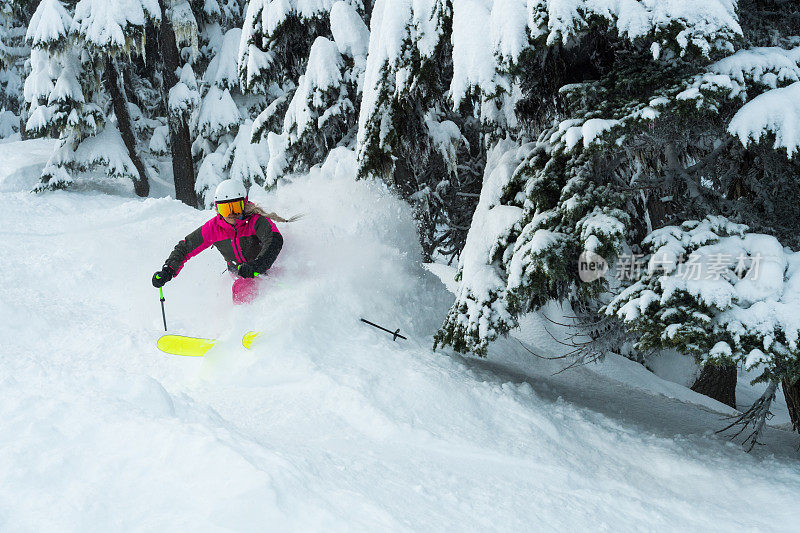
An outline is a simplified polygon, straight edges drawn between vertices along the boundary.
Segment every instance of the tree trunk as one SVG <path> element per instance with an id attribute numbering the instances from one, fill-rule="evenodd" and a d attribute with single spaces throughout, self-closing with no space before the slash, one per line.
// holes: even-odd
<path id="1" fill-rule="evenodd" d="M 737 380 L 737 369 L 736 365 L 718 366 L 707 364 L 702 369 L 701 374 L 692 386 L 691 390 L 710 397 L 735 409 L 736 408 L 735 391 Z"/>
<path id="2" fill-rule="evenodd" d="M 181 201 L 193 207 L 198 207 L 198 200 L 195 188 L 195 177 L 191 149 L 191 140 L 187 122 L 184 117 L 169 113 L 169 91 L 178 82 L 177 71 L 180 66 L 180 57 L 176 42 L 175 33 L 163 1 L 159 0 L 162 13 L 162 19 L 159 29 L 159 47 L 162 60 L 162 94 L 169 119 L 170 140 L 176 199 Z"/>
<path id="3" fill-rule="evenodd" d="M 112 58 L 107 55 L 105 63 L 104 81 L 111 98 L 117 121 L 117 125 L 131 160 L 136 168 L 138 175 L 138 179 L 133 179 L 135 193 L 142 198 L 149 195 L 149 184 L 144 166 L 136 150 L 136 142 L 129 113 L 127 99 L 119 84 L 118 72 Z"/>
<path id="4" fill-rule="evenodd" d="M 20 130 L 19 128 L 20 136 L 21 140 L 28 140 L 29 137 L 28 134 L 26 127 L 25 113 L 21 112 L 20 115 Z"/>
<path id="5" fill-rule="evenodd" d="M 789 379 L 784 378 L 782 381 L 782 387 L 786 401 L 793 428 L 796 432 L 800 433 L 800 379 L 794 380 L 793 384 Z"/>

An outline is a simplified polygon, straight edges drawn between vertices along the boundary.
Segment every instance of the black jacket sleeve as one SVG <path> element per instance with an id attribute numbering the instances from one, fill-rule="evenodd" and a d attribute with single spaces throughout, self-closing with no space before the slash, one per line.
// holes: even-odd
<path id="1" fill-rule="evenodd" d="M 177 273 L 182 267 L 185 262 L 192 256 L 208 247 L 208 243 L 205 242 L 202 233 L 202 226 L 192 232 L 177 244 L 165 262 L 165 265 L 170 267 Z"/>
<path id="2" fill-rule="evenodd" d="M 258 255 L 252 262 L 258 272 L 264 272 L 270 268 L 274 262 L 282 248 L 283 243 L 283 239 L 280 233 L 272 230 L 272 225 L 268 219 L 262 216 L 256 221 L 255 230 L 257 236 L 263 245 Z"/>

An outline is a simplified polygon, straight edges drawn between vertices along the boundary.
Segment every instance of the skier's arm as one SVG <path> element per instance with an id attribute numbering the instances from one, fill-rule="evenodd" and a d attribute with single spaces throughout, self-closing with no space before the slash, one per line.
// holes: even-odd
<path id="1" fill-rule="evenodd" d="M 258 255 L 251 263 L 259 273 L 263 273 L 271 267 L 282 248 L 283 242 L 283 238 L 274 223 L 266 217 L 261 216 L 256 220 L 255 227 L 255 232 L 262 244 L 262 248 Z"/>
<path id="2" fill-rule="evenodd" d="M 165 266 L 172 268 L 176 276 L 187 261 L 213 244 L 211 240 L 204 235 L 205 224 L 188 235 L 176 245 L 169 257 L 165 262 Z"/>

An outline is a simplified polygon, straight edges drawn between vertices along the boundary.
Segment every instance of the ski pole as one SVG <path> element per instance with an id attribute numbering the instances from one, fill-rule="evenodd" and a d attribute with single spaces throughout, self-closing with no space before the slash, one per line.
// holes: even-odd
<path id="1" fill-rule="evenodd" d="M 165 309 L 164 305 L 165 299 L 163 293 L 163 287 L 159 287 L 160 294 L 160 298 L 162 313 L 163 322 L 164 322 L 165 331 L 168 331 L 166 322 L 165 313 Z"/>
<path id="2" fill-rule="evenodd" d="M 395 341 L 399 338 L 407 340 L 402 334 L 401 336 L 399 327 L 396 331 L 392 331 L 376 324 L 369 321 L 363 318 L 359 319 L 365 323 L 383 331 L 384 331 L 393 335 L 393 341 Z"/>

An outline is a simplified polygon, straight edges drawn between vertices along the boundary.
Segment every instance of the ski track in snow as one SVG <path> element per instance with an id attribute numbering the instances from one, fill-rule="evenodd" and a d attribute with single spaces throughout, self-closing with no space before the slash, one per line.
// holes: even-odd
<path id="1" fill-rule="evenodd" d="M 234 309 L 230 303 L 230 280 L 213 248 L 194 258 L 164 290 L 169 332 L 221 339 L 205 358 L 166 357 L 154 345 L 163 328 L 159 301 L 149 279 L 178 240 L 211 216 L 166 198 L 135 199 L 127 185 L 79 183 L 77 192 L 27 193 L 49 153 L 45 141 L 0 144 L 1 249 L 0 340 L 0 531 L 196 530 L 201 531 L 428 530 L 759 530 L 795 530 L 800 483 L 796 434 L 768 428 L 764 445 L 751 455 L 713 431 L 725 425 L 720 405 L 657 378 L 635 363 L 610 356 L 604 363 L 554 375 L 559 365 L 531 357 L 514 338 L 498 341 L 485 361 L 431 350 L 432 337 L 453 298 L 436 277 L 420 267 L 410 212 L 379 185 L 351 180 L 352 155 L 340 151 L 324 169 L 270 194 L 252 190 L 250 198 L 281 214 L 308 213 L 301 221 L 279 226 L 287 241 L 258 302 Z M 545 354 L 557 349 L 533 322 L 518 337 Z M 409 335 L 401 342 L 359 322 L 361 316 Z M 238 344 L 242 334 L 254 328 L 263 333 L 248 352 Z"/>

